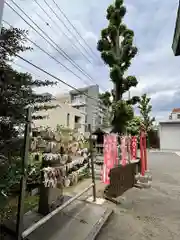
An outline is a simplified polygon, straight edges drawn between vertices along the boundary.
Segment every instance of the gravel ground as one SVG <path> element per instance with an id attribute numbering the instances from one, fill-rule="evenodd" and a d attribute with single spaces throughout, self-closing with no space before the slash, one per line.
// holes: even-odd
<path id="1" fill-rule="evenodd" d="M 118 206 L 110 203 L 106 203 L 108 207 L 114 208 L 114 213 L 102 230 L 96 240 L 146 240 L 150 239 L 163 240 L 180 240 L 180 157 L 172 153 L 164 153 L 156 152 L 154 153 L 149 153 L 148 157 L 149 161 L 149 167 L 153 177 L 152 188 L 142 190 L 136 189 L 132 189 L 125 193 L 122 198 L 122 204 Z"/>

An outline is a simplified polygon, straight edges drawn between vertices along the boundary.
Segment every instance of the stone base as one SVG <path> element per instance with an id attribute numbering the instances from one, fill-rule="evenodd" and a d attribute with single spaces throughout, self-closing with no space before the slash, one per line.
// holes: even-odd
<path id="1" fill-rule="evenodd" d="M 135 176 L 135 177 L 137 181 L 136 185 L 135 186 L 135 187 L 143 189 L 141 188 L 150 188 L 151 186 L 152 180 L 152 176 L 150 172 L 151 171 L 146 171 L 144 176 L 143 177 L 140 173 Z"/>
<path id="2" fill-rule="evenodd" d="M 152 176 L 150 172 L 148 171 L 146 171 L 144 176 L 142 176 L 139 172 L 135 177 L 135 178 L 138 182 L 139 181 L 143 183 L 148 183 L 146 182 L 152 181 Z"/>
<path id="3" fill-rule="evenodd" d="M 100 205 L 104 204 L 105 200 L 104 198 L 96 198 L 96 201 L 95 202 L 93 201 L 93 197 L 92 196 L 90 197 L 85 201 L 92 203 L 94 203 L 98 205 Z"/>

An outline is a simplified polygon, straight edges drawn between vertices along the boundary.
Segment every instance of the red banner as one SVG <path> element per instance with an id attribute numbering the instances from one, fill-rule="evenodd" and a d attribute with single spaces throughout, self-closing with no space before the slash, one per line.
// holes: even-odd
<path id="1" fill-rule="evenodd" d="M 132 136 L 131 141 L 131 160 L 136 160 L 137 158 L 137 137 L 136 136 Z"/>
<path id="2" fill-rule="evenodd" d="M 121 138 L 121 165 L 125 166 L 126 164 L 126 159 L 127 161 L 126 156 L 127 158 L 126 153 L 126 138 L 127 137 L 123 136 Z"/>
<path id="3" fill-rule="evenodd" d="M 146 144 L 146 135 L 144 131 L 141 131 L 140 138 L 140 151 L 141 167 L 141 173 L 143 177 L 145 174 L 146 169 L 147 171 L 147 159 Z"/>
<path id="4" fill-rule="evenodd" d="M 117 136 L 114 134 L 110 134 L 112 135 L 105 135 L 104 138 L 104 164 L 103 168 L 102 179 L 103 183 L 108 184 L 110 183 L 109 176 L 110 169 L 114 167 L 115 164 L 117 164 Z"/>

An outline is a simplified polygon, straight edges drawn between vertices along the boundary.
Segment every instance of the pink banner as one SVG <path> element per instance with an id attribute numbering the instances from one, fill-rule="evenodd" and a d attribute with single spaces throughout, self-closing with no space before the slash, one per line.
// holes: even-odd
<path id="1" fill-rule="evenodd" d="M 113 167 L 116 165 L 118 165 L 118 156 L 117 141 L 117 135 L 115 134 L 111 134 L 111 155 Z"/>
<path id="2" fill-rule="evenodd" d="M 124 167 L 126 164 L 126 159 L 127 161 L 126 157 L 127 159 L 126 152 L 126 138 L 127 137 L 123 136 L 121 138 L 121 163 Z"/>
<path id="3" fill-rule="evenodd" d="M 137 137 L 136 136 L 132 136 L 131 141 L 131 160 L 136 160 L 137 158 Z"/>
<path id="4" fill-rule="evenodd" d="M 105 135 L 104 138 L 104 163 L 102 175 L 102 179 L 103 183 L 108 184 L 110 183 L 109 176 L 110 169 L 114 167 L 115 164 L 117 164 L 117 136 L 114 134 L 110 134 L 112 135 Z"/>

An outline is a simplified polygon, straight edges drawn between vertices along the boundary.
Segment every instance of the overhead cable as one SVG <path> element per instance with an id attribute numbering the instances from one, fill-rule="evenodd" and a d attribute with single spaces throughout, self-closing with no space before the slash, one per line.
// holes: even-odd
<path id="1" fill-rule="evenodd" d="M 63 67 L 70 72 L 75 76 L 86 84 L 90 84 L 85 80 L 80 77 L 80 76 L 75 73 L 69 68 L 62 63 L 52 55 L 41 47 L 36 43 L 26 36 L 24 34 L 24 38 L 26 39 L 34 45 L 43 52 L 50 57 L 50 58 L 54 60 Z M 11 27 L 13 26 L 7 22 L 8 21 L 2 20 Z"/>
<path id="2" fill-rule="evenodd" d="M 83 70 L 78 64 L 76 64 L 72 58 L 68 56 L 68 54 L 54 42 L 52 38 L 43 30 L 27 15 L 13 0 L 11 0 L 11 1 L 32 23 L 46 36 L 50 41 L 49 41 L 40 33 L 29 23 L 13 8 L 10 4 L 6 2 L 7 5 L 21 18 L 33 29 L 47 42 L 57 51 L 59 52 L 61 56 L 62 56 L 67 60 L 77 69 L 85 76 L 89 78 L 92 82 L 93 80 L 90 75 Z M 53 46 L 55 45 L 56 47 Z"/>
<path id="3" fill-rule="evenodd" d="M 51 73 L 31 62 L 18 54 L 13 51 L 10 50 L 3 46 L 3 47 L 7 52 L 11 51 L 11 55 L 13 52 L 13 55 L 17 57 L 30 65 L 42 72 L 51 77 L 59 82 L 60 82 L 74 90 L 78 93 L 79 93 L 85 96 L 90 99 L 95 100 L 93 101 L 98 102 L 98 99 L 94 98 L 95 97 L 90 96 L 84 92 L 69 84 L 63 80 Z M 91 105 L 97 108 L 99 106 L 95 106 L 94 104 Z"/>
<path id="4" fill-rule="evenodd" d="M 71 33 L 73 32 L 71 31 L 70 30 L 64 22 L 59 16 L 47 2 L 46 0 L 43 0 L 45 3 L 54 14 L 56 17 L 63 25 L 68 31 L 69 33 L 73 35 L 73 36 L 79 44 L 84 50 L 89 56 L 89 52 L 87 50 L 82 44 L 75 34 Z"/>
<path id="5" fill-rule="evenodd" d="M 64 17 L 69 23 L 78 35 L 83 41 L 85 44 L 89 49 L 93 55 L 97 58 L 98 58 L 99 61 L 99 57 L 95 54 L 93 50 L 81 35 L 74 25 L 72 23 L 67 16 L 59 6 L 56 2 L 55 0 L 52 0 L 61 13 Z"/>
<path id="6" fill-rule="evenodd" d="M 53 23 L 60 31 L 61 32 L 63 33 L 70 42 L 74 48 L 75 49 L 79 52 L 80 52 L 83 57 L 90 63 L 92 64 L 92 60 L 91 62 L 90 60 L 82 51 L 78 46 L 76 46 L 70 37 L 64 32 L 60 26 L 60 25 L 57 24 L 55 20 L 54 22 L 54 20 L 46 11 L 38 2 L 37 0 L 33 0 L 44 13 Z M 43 18 L 38 14 L 41 19 Z"/>

